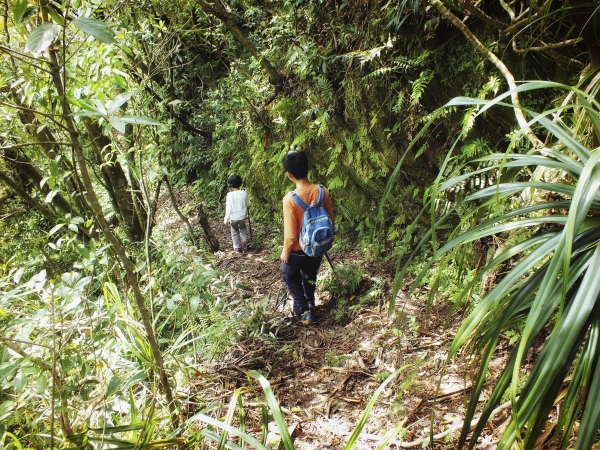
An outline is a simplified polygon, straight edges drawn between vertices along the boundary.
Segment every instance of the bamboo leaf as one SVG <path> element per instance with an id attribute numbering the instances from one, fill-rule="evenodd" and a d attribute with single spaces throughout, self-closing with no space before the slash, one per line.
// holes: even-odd
<path id="1" fill-rule="evenodd" d="M 14 11 L 14 21 L 18 27 L 22 27 L 29 17 L 37 10 L 37 6 L 29 6 L 26 0 L 17 0 Z"/>
<path id="2" fill-rule="evenodd" d="M 122 122 L 127 123 L 143 125 L 151 125 L 155 126 L 163 124 L 162 123 L 153 119 L 147 117 L 137 116 L 123 116 L 119 118 Z"/>
<path id="3" fill-rule="evenodd" d="M 126 133 L 126 123 L 121 120 L 120 118 L 116 117 L 113 116 L 108 119 L 111 125 L 117 130 L 121 133 L 124 134 Z"/>
<path id="4" fill-rule="evenodd" d="M 60 26 L 50 22 L 45 22 L 40 25 L 30 34 L 25 48 L 36 56 L 46 50 L 54 41 L 60 32 Z"/>
<path id="5" fill-rule="evenodd" d="M 133 94 L 133 92 L 129 91 L 131 92 L 127 92 L 120 94 L 113 99 L 108 106 L 107 110 L 107 114 L 109 115 L 113 115 L 115 111 L 119 109 L 122 105 L 130 99 Z"/>
<path id="6" fill-rule="evenodd" d="M 107 30 L 106 24 L 98 20 L 92 18 L 86 17 L 75 19 L 70 22 L 79 29 L 79 30 L 92 36 L 101 42 L 108 44 L 112 44 L 117 42 L 112 35 L 109 34 Z"/>
<path id="7" fill-rule="evenodd" d="M 241 388 L 236 388 L 232 396 L 227 414 L 225 418 L 225 424 L 231 426 L 234 418 L 235 411 L 241 392 Z M 217 450 L 223 450 L 227 442 L 227 431 L 225 430 L 221 435 L 221 436 Z"/>

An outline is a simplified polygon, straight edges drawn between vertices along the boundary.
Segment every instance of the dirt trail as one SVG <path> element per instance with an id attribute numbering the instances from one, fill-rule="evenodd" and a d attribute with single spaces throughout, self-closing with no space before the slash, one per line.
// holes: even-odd
<path id="1" fill-rule="evenodd" d="M 341 321 L 334 320 L 328 295 L 322 292 L 317 294 L 318 323 L 311 326 L 294 325 L 286 326 L 283 318 L 291 316 L 291 301 L 280 275 L 280 264 L 274 261 L 268 250 L 255 246 L 240 255 L 232 250 L 228 226 L 214 221 L 213 226 L 219 237 L 223 251 L 217 254 L 216 266 L 239 282 L 250 287 L 257 296 L 270 296 L 269 317 L 264 336 L 244 343 L 231 350 L 215 368 L 220 380 L 223 399 L 230 397 L 234 389 L 247 383 L 246 370 L 254 369 L 267 376 L 279 401 L 297 449 L 343 449 L 374 392 L 389 373 L 400 367 L 406 367 L 378 398 L 355 449 L 378 449 L 387 431 L 397 428 L 389 448 L 420 448 L 428 437 L 433 398 L 452 337 L 452 326 L 443 329 L 447 311 L 433 310 L 429 327 L 425 329 L 424 304 L 415 298 L 406 298 L 402 291 L 396 300 L 397 307 L 403 307 L 405 312 L 400 324 L 388 318 L 385 308 L 380 309 L 377 300 L 368 301 L 352 311 Z M 435 448 L 455 449 L 463 419 L 463 410 L 469 395 L 469 380 L 457 364 L 445 368 L 435 411 L 434 432 L 437 436 Z M 370 287 L 370 277 L 376 275 L 386 280 L 382 301 L 388 301 L 394 265 L 371 265 L 364 268 L 367 273 L 355 294 L 353 305 Z M 251 431 L 260 432 L 260 398 L 249 392 L 244 398 Z M 333 253 L 333 261 L 362 261 L 359 252 Z M 480 439 L 477 448 L 493 448 L 495 439 L 491 435 Z M 493 425 L 502 427 L 506 419 L 506 411 L 501 411 L 492 419 Z M 330 268 L 324 260 L 320 275 L 325 275 Z M 492 363 L 500 369 L 503 363 L 502 357 Z M 277 429 L 273 427 L 271 437 L 276 438 Z"/>

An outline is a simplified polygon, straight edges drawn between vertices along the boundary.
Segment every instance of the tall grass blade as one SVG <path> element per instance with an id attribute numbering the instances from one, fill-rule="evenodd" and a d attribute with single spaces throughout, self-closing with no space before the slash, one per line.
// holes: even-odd
<path id="1" fill-rule="evenodd" d="M 227 431 L 230 435 L 234 435 L 243 438 L 250 445 L 259 450 L 269 450 L 264 445 L 251 436 L 230 425 L 226 425 L 226 424 L 218 420 L 206 415 L 202 413 L 198 413 L 190 417 L 186 422 L 187 424 L 191 423 L 195 421 L 201 421 L 208 424 L 213 426 Z"/>
<path id="2" fill-rule="evenodd" d="M 395 379 L 397 375 L 405 369 L 412 365 L 408 364 L 401 367 L 395 371 L 380 385 L 371 398 L 361 416 L 344 450 L 349 450 L 353 448 L 357 441 L 360 434 L 365 426 L 371 411 L 375 404 L 378 398 L 385 389 L 389 383 Z"/>
<path id="3" fill-rule="evenodd" d="M 273 393 L 272 389 L 268 380 L 257 371 L 252 370 L 248 372 L 248 374 L 259 381 L 265 394 L 266 399 L 276 424 L 279 430 L 282 442 L 287 450 L 293 450 L 294 448 L 293 442 L 277 401 Z"/>
<path id="4" fill-rule="evenodd" d="M 234 390 L 225 420 L 225 425 L 232 425 L 235 412 L 239 397 L 240 399 L 241 388 L 239 388 Z M 217 450 L 222 450 L 227 442 L 228 435 L 226 430 L 221 434 L 221 438 L 218 447 L 217 445 Z M 245 430 L 241 430 L 242 432 Z"/>
<path id="5" fill-rule="evenodd" d="M 261 405 L 261 426 L 262 430 L 261 437 L 261 443 L 265 446 L 268 435 L 268 427 L 269 419 L 268 410 L 265 405 Z"/>
<path id="6" fill-rule="evenodd" d="M 208 439 L 213 442 L 220 444 L 221 440 L 222 440 L 222 436 L 215 432 L 207 429 L 200 430 L 200 434 Z M 244 448 L 230 441 L 226 441 L 224 448 L 232 450 L 242 450 Z"/>
<path id="7" fill-rule="evenodd" d="M 595 361 L 595 367 L 589 388 L 582 417 L 575 448 L 577 450 L 591 448 L 594 443 L 596 433 L 600 426 L 600 371 L 598 365 L 598 358 Z M 596 319 L 592 327 L 592 331 L 595 335 L 597 339 L 600 327 L 600 321 Z M 598 348 L 598 344 L 596 344 L 596 349 Z M 598 349 L 595 354 L 598 355 Z"/>
<path id="8" fill-rule="evenodd" d="M 568 436 L 570 436 L 579 410 L 579 406 L 578 399 L 581 394 L 580 386 L 589 386 L 590 375 L 598 359 L 598 355 L 600 342 L 600 332 L 599 328 L 600 322 L 597 317 L 592 324 L 586 343 L 574 372 L 565 397 L 562 404 L 556 427 L 559 432 L 563 436 L 561 450 L 565 450 L 569 444 Z"/>

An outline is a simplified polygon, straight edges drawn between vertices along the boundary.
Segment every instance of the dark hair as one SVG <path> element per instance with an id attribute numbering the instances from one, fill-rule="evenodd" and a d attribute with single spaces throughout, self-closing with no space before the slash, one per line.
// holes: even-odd
<path id="1" fill-rule="evenodd" d="M 283 159 L 283 166 L 286 172 L 288 172 L 293 175 L 297 179 L 303 179 L 307 177 L 308 173 L 308 159 L 306 154 L 302 151 L 291 151 L 286 153 Z"/>
<path id="2" fill-rule="evenodd" d="M 240 176 L 236 175 L 232 175 L 228 178 L 227 182 L 227 186 L 230 187 L 234 188 L 238 188 L 241 186 L 242 182 L 242 180 Z"/>

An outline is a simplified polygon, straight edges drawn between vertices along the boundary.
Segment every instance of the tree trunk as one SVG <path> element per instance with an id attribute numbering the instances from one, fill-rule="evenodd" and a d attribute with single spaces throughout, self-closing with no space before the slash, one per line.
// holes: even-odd
<path id="1" fill-rule="evenodd" d="M 245 34 L 235 23 L 227 11 L 220 4 L 218 0 L 210 4 L 204 0 L 196 0 L 205 13 L 210 14 L 221 20 L 227 29 L 240 44 L 253 56 L 258 60 L 261 66 L 268 76 L 271 84 L 277 88 L 281 88 L 283 78 L 280 73 L 267 58 L 261 56 L 257 48 L 252 43 Z"/>
<path id="2" fill-rule="evenodd" d="M 43 177 L 37 171 L 32 162 L 24 152 L 10 149 L 5 151 L 6 156 L 9 158 L 7 161 L 13 169 L 23 176 L 26 177 L 45 198 L 50 194 L 51 190 L 46 182 L 42 187 L 41 184 Z M 50 203 L 54 205 L 63 215 L 70 214 L 73 216 L 76 215 L 70 204 L 60 193 L 56 193 Z"/>
<path id="3" fill-rule="evenodd" d="M 177 204 L 176 199 L 174 194 L 170 183 L 167 177 L 165 175 L 164 179 L 169 195 L 172 205 L 176 212 L 176 213 L 180 218 L 186 225 L 190 234 L 190 236 L 194 245 L 197 245 L 196 238 L 191 225 L 185 216 L 181 212 Z M 212 229 L 211 232 L 212 235 Z M 218 247 L 218 241 L 217 244 Z"/>
<path id="4" fill-rule="evenodd" d="M 128 167 L 128 175 L 131 186 L 131 195 L 133 199 L 133 208 L 137 215 L 142 230 L 146 229 L 147 212 L 144 206 L 145 204 L 137 174 L 136 174 L 134 169 L 136 165 L 135 157 L 137 153 L 135 152 L 134 145 L 133 125 L 127 123 L 126 128 L 126 134 L 129 145 L 128 151 L 126 153 L 126 158 L 128 162 L 127 169 Z M 141 164 L 140 165 L 140 177 L 142 169 Z"/>
<path id="5" fill-rule="evenodd" d="M 27 109 L 23 109 L 18 111 L 19 117 L 21 122 L 36 141 L 46 157 L 50 160 L 55 160 L 58 155 L 62 156 L 57 163 L 62 170 L 72 173 L 63 182 L 68 194 L 74 201 L 80 215 L 84 216 L 93 213 L 85 200 L 80 180 L 78 180 L 74 171 L 72 162 L 58 146 L 46 143 L 58 141 L 48 127 L 40 127 L 41 123 L 36 118 L 33 112 Z M 19 96 L 11 89 L 11 96 L 15 102 L 19 103 Z"/>
<path id="6" fill-rule="evenodd" d="M 94 148 L 97 161 L 101 165 L 101 169 L 106 188 L 116 212 L 120 223 L 128 237 L 133 242 L 142 242 L 144 235 L 143 219 L 141 220 L 134 204 L 134 200 L 128 180 L 116 155 L 112 150 L 112 144 L 109 138 L 102 134 L 102 131 L 98 125 L 87 117 L 84 122 Z"/>
<path id="7" fill-rule="evenodd" d="M 51 223 L 56 223 L 58 218 L 56 214 L 52 210 L 41 204 L 31 197 L 20 185 L 20 184 L 10 177 L 10 175 L 5 172 L 0 170 L 0 180 L 11 189 L 24 201 L 31 207 L 37 210 L 43 214 Z"/>
<path id="8" fill-rule="evenodd" d="M 63 119 L 71 141 L 78 169 L 87 192 L 87 197 L 95 215 L 95 222 L 102 231 L 123 269 L 137 305 L 153 356 L 158 375 L 159 385 L 166 398 L 171 417 L 173 429 L 178 428 L 179 420 L 175 400 L 165 371 L 163 358 L 155 331 L 133 266 L 122 243 L 112 231 L 108 225 L 101 205 L 95 192 L 87 166 L 87 162 L 83 153 L 83 148 L 80 141 L 80 137 L 73 119 L 69 105 L 65 98 L 65 91 L 61 74 L 61 68 L 55 52 L 49 52 L 49 61 L 53 82 L 59 96 L 63 96 Z M 46 0 L 41 0 L 43 20 L 48 20 L 48 15 L 46 9 Z"/>
<path id="9" fill-rule="evenodd" d="M 211 252 L 215 253 L 219 250 L 220 246 L 219 242 L 211 227 L 209 222 L 208 217 L 204 211 L 202 206 L 200 203 L 198 206 L 198 222 L 203 230 L 208 244 Z"/>

